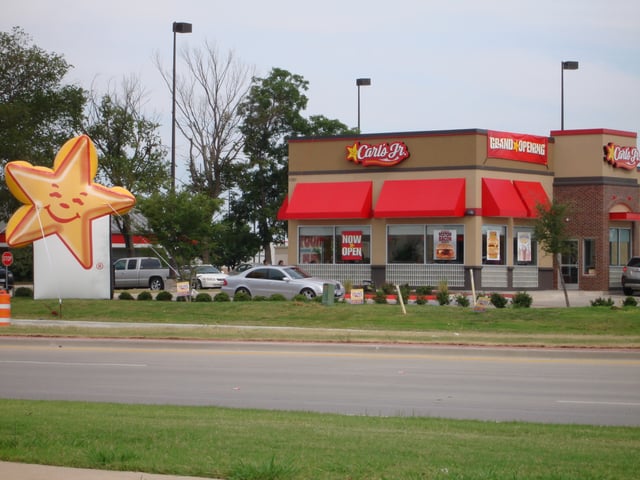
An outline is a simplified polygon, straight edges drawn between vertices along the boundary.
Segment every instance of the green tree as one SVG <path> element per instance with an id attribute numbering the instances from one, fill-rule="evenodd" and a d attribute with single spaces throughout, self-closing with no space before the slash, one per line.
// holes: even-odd
<path id="1" fill-rule="evenodd" d="M 137 196 L 148 195 L 168 186 L 168 171 L 166 163 L 166 149 L 162 144 L 158 129 L 160 124 L 144 116 L 142 109 L 144 93 L 137 78 L 131 77 L 123 80 L 119 91 L 111 90 L 99 98 L 94 95 L 90 100 L 84 130 L 95 143 L 99 159 L 97 181 L 108 186 L 122 186 Z M 124 238 L 129 255 L 134 256 L 133 237 L 135 227 L 130 214 L 113 217 Z"/>
<path id="2" fill-rule="evenodd" d="M 270 243 L 282 241 L 286 236 L 286 222 L 277 220 L 277 213 L 287 192 L 288 180 L 288 138 L 303 135 L 334 135 L 352 131 L 339 121 L 329 119 L 320 115 L 304 118 L 301 112 L 306 108 L 308 100 L 304 93 L 308 88 L 308 83 L 302 76 L 274 67 L 266 78 L 254 78 L 250 91 L 240 109 L 243 119 L 240 129 L 244 137 L 244 152 L 248 160 L 243 172 L 239 174 L 239 183 L 242 194 L 239 200 L 232 202 L 232 211 L 251 225 L 259 239 L 267 261 L 271 261 Z"/>
<path id="3" fill-rule="evenodd" d="M 20 27 L 14 27 L 10 33 L 0 31 L 0 171 L 3 176 L 6 162 L 16 160 L 25 160 L 35 165 L 51 166 L 58 150 L 68 139 L 78 134 L 81 130 L 82 116 L 86 98 L 84 90 L 78 86 L 62 84 L 62 80 L 72 67 L 61 55 L 46 52 L 32 43 L 31 38 Z M 17 205 L 3 181 L 0 185 L 0 219 L 8 219 Z"/>
<path id="4" fill-rule="evenodd" d="M 220 201 L 203 194 L 196 194 L 186 191 L 164 193 L 157 192 L 139 202 L 139 208 L 148 221 L 148 234 L 166 249 L 176 266 L 188 265 L 196 258 L 201 258 L 208 262 L 210 252 L 213 247 L 214 227 L 213 218 L 220 205 Z"/>
<path id="5" fill-rule="evenodd" d="M 253 257 L 260 247 L 260 243 L 258 237 L 252 233 L 249 227 L 246 223 L 237 222 L 232 218 L 228 217 L 215 224 L 213 238 L 216 248 L 213 250 L 212 263 L 219 265 L 225 265 L 232 268 Z"/>
<path id="6" fill-rule="evenodd" d="M 568 253 L 568 242 L 569 238 L 566 219 L 568 217 L 569 209 L 568 205 L 558 202 L 554 199 L 551 205 L 546 206 L 541 204 L 536 205 L 538 216 L 534 224 L 534 238 L 540 245 L 543 251 L 548 254 L 553 256 L 554 260 L 554 275 L 558 276 L 564 293 L 566 306 L 570 306 L 569 298 L 563 276 L 559 270 L 561 263 L 561 258 L 563 253 Z"/>

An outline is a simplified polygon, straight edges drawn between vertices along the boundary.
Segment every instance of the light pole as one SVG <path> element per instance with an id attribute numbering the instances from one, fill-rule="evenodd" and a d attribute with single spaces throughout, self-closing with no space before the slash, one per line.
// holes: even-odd
<path id="1" fill-rule="evenodd" d="M 561 64 L 561 130 L 564 130 L 564 70 L 577 70 L 579 66 L 579 61 L 562 61 Z"/>
<path id="2" fill-rule="evenodd" d="M 192 24 L 184 22 L 173 22 L 173 59 L 172 82 L 172 125 L 171 148 L 171 191 L 175 192 L 176 165 L 175 156 L 175 143 L 176 105 L 176 33 L 192 33 Z"/>
<path id="3" fill-rule="evenodd" d="M 357 99 L 357 125 L 358 133 L 360 133 L 360 87 L 363 86 L 370 86 L 371 84 L 371 79 L 369 78 L 359 78 L 355 80 L 357 81 L 356 82 L 358 94 Z"/>

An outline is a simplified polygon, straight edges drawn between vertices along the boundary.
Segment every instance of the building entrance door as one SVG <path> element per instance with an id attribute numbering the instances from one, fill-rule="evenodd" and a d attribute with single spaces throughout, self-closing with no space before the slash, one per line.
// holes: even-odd
<path id="1" fill-rule="evenodd" d="M 578 287 L 579 269 L 578 240 L 569 240 L 566 242 L 567 252 L 561 255 L 561 259 L 560 272 L 563 277 L 567 289 L 577 289 Z"/>

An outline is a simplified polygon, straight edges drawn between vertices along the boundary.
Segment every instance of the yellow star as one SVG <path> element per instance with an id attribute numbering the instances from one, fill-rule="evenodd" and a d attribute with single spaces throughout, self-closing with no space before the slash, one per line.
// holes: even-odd
<path id="1" fill-rule="evenodd" d="M 519 152 L 519 145 L 520 141 L 518 140 L 514 140 L 514 146 L 513 150 L 517 152 L 518 150 Z"/>
<path id="2" fill-rule="evenodd" d="M 5 176 L 8 187 L 15 197 L 24 204 L 13 214 L 6 227 L 6 241 L 9 246 L 23 246 L 55 233 L 85 269 L 91 268 L 93 261 L 92 220 L 114 213 L 127 213 L 135 204 L 135 197 L 128 191 L 121 187 L 108 188 L 93 182 L 98 164 L 95 147 L 89 138 L 83 135 L 70 140 L 62 147 L 56 156 L 53 169 L 35 166 L 23 161 L 16 161 L 8 163 L 5 168 Z"/>
<path id="3" fill-rule="evenodd" d="M 355 163 L 360 163 L 358 159 L 358 154 L 359 144 L 360 143 L 356 142 L 351 146 L 347 146 L 347 161 L 351 160 Z"/>

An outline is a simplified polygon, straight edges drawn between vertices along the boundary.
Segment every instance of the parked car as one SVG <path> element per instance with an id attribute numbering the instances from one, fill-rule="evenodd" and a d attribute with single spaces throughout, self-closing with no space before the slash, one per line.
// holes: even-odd
<path id="1" fill-rule="evenodd" d="M 281 294 L 290 300 L 296 295 L 301 294 L 313 298 L 323 293 L 323 287 L 325 283 L 334 285 L 334 297 L 339 298 L 345 294 L 343 285 L 338 281 L 314 277 L 298 267 L 294 266 L 256 266 L 226 278 L 221 290 L 231 296 L 243 291 L 250 296 L 264 296 L 269 297 L 274 294 Z"/>
<path id="2" fill-rule="evenodd" d="M 170 272 L 168 267 L 164 267 L 158 258 L 150 257 L 130 257 L 118 259 L 113 265 L 114 283 L 114 288 L 148 288 L 152 290 L 162 290 L 168 277 Z"/>
<path id="3" fill-rule="evenodd" d="M 255 264 L 243 263 L 241 264 L 240 264 L 231 271 L 230 270 L 229 275 L 236 275 L 247 270 L 256 266 Z"/>
<path id="4" fill-rule="evenodd" d="M 194 287 L 198 289 L 214 288 L 218 288 L 222 287 L 224 280 L 227 276 L 227 274 L 223 273 L 216 267 L 212 265 L 196 265 L 198 266 L 189 267 L 187 271 Z"/>
<path id="5" fill-rule="evenodd" d="M 6 290 L 9 292 L 13 291 L 14 285 L 14 278 L 13 274 L 9 269 L 4 266 L 0 266 L 0 290 Z"/>
<path id="6" fill-rule="evenodd" d="M 634 290 L 640 290 L 640 256 L 636 257 L 632 257 L 627 264 L 623 269 L 621 280 L 624 295 L 633 295 Z"/>

